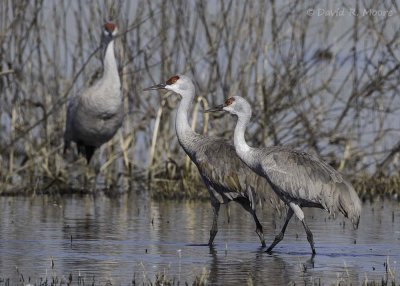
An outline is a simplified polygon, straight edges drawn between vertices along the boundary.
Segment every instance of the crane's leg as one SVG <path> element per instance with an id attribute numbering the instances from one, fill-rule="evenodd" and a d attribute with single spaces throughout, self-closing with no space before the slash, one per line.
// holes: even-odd
<path id="1" fill-rule="evenodd" d="M 211 247 L 212 247 L 214 239 L 218 231 L 218 216 L 220 207 L 220 203 L 218 202 L 212 201 L 211 204 L 212 204 L 214 216 L 213 217 L 213 222 L 212 227 L 210 231 L 209 243 L 207 244 Z"/>
<path id="2" fill-rule="evenodd" d="M 307 239 L 310 245 L 312 250 L 312 254 L 315 255 L 316 253 L 314 245 L 313 235 L 307 224 L 306 224 L 304 219 L 303 218 L 302 223 L 303 225 L 307 235 Z"/>
<path id="3" fill-rule="evenodd" d="M 64 140 L 64 149 L 63 153 L 66 154 L 67 150 L 68 148 L 69 150 L 70 145 L 70 141 L 68 140 Z"/>
<path id="4" fill-rule="evenodd" d="M 310 245 L 312 250 L 312 254 L 315 255 L 316 253 L 314 245 L 313 235 L 311 231 L 306 223 L 304 218 L 304 214 L 299 205 L 296 204 L 292 202 L 289 205 L 292 210 L 296 213 L 296 215 L 302 223 L 307 235 L 307 239 Z"/>
<path id="5" fill-rule="evenodd" d="M 259 221 L 257 216 L 254 210 L 251 211 L 253 212 L 251 212 L 253 216 L 254 220 L 256 224 L 256 232 L 259 237 L 261 243 L 263 248 L 267 246 L 266 245 L 263 232 L 263 228 L 260 222 Z"/>
<path id="6" fill-rule="evenodd" d="M 266 247 L 263 231 L 263 228 L 257 217 L 255 209 L 252 208 L 250 202 L 247 200 L 239 199 L 235 200 L 247 211 L 252 215 L 256 225 L 256 232 L 259 237 L 262 247 Z"/>
<path id="7" fill-rule="evenodd" d="M 87 162 L 87 164 L 89 164 L 92 157 L 95 151 L 96 147 L 87 145 L 85 145 L 85 155 Z"/>
<path id="8" fill-rule="evenodd" d="M 286 219 L 284 224 L 282 228 L 280 233 L 276 236 L 273 242 L 266 251 L 268 253 L 270 253 L 275 246 L 283 239 L 286 228 L 288 224 L 294 213 L 293 209 L 290 207 L 289 206 L 287 213 Z"/>

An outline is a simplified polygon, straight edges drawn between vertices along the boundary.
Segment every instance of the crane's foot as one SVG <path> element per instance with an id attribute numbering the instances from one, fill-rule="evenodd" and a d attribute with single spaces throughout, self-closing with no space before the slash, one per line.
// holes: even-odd
<path id="1" fill-rule="evenodd" d="M 312 252 L 313 257 L 316 253 L 313 240 L 311 236 L 311 241 L 309 238 L 308 240 L 310 244 Z"/>
<path id="2" fill-rule="evenodd" d="M 272 245 L 270 246 L 269 246 L 267 250 L 265 252 L 269 254 L 272 254 L 272 249 L 275 247 Z"/>
<path id="3" fill-rule="evenodd" d="M 276 236 L 273 242 L 268 248 L 266 251 L 266 252 L 270 254 L 272 253 L 272 249 L 283 239 L 284 235 L 282 232 Z"/>
<path id="4" fill-rule="evenodd" d="M 219 203 L 216 203 L 212 201 L 213 213 L 214 213 L 213 217 L 213 221 L 212 226 L 210 230 L 210 235 L 208 245 L 211 247 L 213 244 L 214 239 L 218 231 L 218 216 L 220 205 Z"/>
<path id="5" fill-rule="evenodd" d="M 267 250 L 265 252 L 269 254 L 272 254 L 272 251 L 274 247 L 274 245 L 270 245 L 272 246 L 269 246 Z"/>
<path id="6" fill-rule="evenodd" d="M 215 255 L 217 252 L 214 246 L 215 245 L 210 245 L 209 248 L 209 253 L 213 255 Z"/>
<path id="7" fill-rule="evenodd" d="M 215 237 L 217 233 L 217 230 L 214 230 L 214 228 L 210 230 L 210 236 L 208 244 L 208 246 L 212 247 L 213 246 L 213 242 Z"/>
<path id="8" fill-rule="evenodd" d="M 312 252 L 313 255 L 317 254 L 316 253 L 314 245 L 313 235 L 311 231 L 308 226 L 304 220 L 302 220 L 303 225 L 307 235 L 307 239 L 310 245 Z"/>

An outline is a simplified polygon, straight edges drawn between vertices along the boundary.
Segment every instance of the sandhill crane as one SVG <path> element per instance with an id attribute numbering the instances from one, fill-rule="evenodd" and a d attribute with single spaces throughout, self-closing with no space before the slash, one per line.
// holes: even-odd
<path id="1" fill-rule="evenodd" d="M 83 92 L 72 98 L 69 102 L 67 111 L 66 128 L 64 136 L 64 152 L 69 148 L 71 140 L 77 143 L 78 153 L 84 154 L 89 164 L 95 150 L 108 141 L 113 137 L 122 124 L 123 116 L 123 100 L 121 90 L 121 86 L 116 59 L 114 53 L 114 39 L 117 32 L 117 26 L 113 23 L 109 22 L 104 25 L 104 29 L 101 40 L 101 46 L 103 54 L 103 74 L 101 78 Z"/>
<path id="2" fill-rule="evenodd" d="M 234 146 L 238 155 L 253 171 L 266 179 L 271 185 L 276 194 L 289 206 L 285 222 L 281 231 L 267 250 L 269 253 L 282 240 L 288 223 L 294 212 L 303 225 L 313 254 L 315 254 L 314 242 L 312 233 L 305 221 L 302 207 L 311 207 L 322 208 L 334 215 L 339 211 L 352 222 L 355 230 L 358 226 L 361 210 L 361 201 L 350 183 L 343 179 L 342 175 L 321 159 L 306 153 L 279 146 L 260 148 L 252 148 L 245 141 L 245 130 L 250 120 L 252 111 L 249 103 L 243 97 L 235 96 L 226 100 L 224 104 L 207 110 L 209 112 L 220 111 L 224 110 L 238 117 L 234 133 Z"/>
<path id="3" fill-rule="evenodd" d="M 235 201 L 242 205 L 244 209 L 252 215 L 256 225 L 256 231 L 263 247 L 265 247 L 265 243 L 262 226 L 259 221 L 256 214 L 256 207 L 257 197 L 262 196 L 268 200 L 276 207 L 284 207 L 268 185 L 263 179 L 252 172 L 239 158 L 236 154 L 233 144 L 221 138 L 213 138 L 198 134 L 191 129 L 188 120 L 188 111 L 191 105 L 195 95 L 195 88 L 193 82 L 189 77 L 182 75 L 175 75 L 163 83 L 149 87 L 143 90 L 156 90 L 163 89 L 171 91 L 181 96 L 181 101 L 177 113 L 175 123 L 176 133 L 180 144 L 186 153 L 197 167 L 203 181 L 209 192 L 214 214 L 213 221 L 208 244 L 211 247 L 218 230 L 217 222 L 220 205 L 231 201 Z"/>

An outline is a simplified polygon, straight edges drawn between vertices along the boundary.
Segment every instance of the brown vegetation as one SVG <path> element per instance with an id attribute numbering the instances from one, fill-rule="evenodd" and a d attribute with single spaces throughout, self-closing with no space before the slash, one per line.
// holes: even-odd
<path id="1" fill-rule="evenodd" d="M 381 178 L 395 176 L 389 179 L 388 191 L 398 185 L 400 100 L 398 89 L 400 77 L 398 7 L 386 1 L 370 1 L 367 7 L 363 1 L 354 1 L 352 8 L 337 2 L 333 8 L 329 1 L 210 1 L 100 1 L 78 2 L 45 0 L 23 1 L 4 0 L 0 5 L 0 193 L 7 194 L 63 191 L 68 190 L 89 191 L 108 188 L 112 193 L 132 189 L 132 182 L 149 178 L 153 186 L 164 188 L 166 197 L 173 190 L 186 189 L 197 195 L 198 176 L 176 141 L 173 120 L 177 100 L 176 96 L 165 97 L 156 93 L 142 93 L 142 88 L 165 80 L 175 73 L 188 73 L 195 81 L 199 98 L 193 113 L 193 126 L 199 132 L 231 138 L 234 121 L 228 116 L 218 116 L 209 122 L 201 112 L 204 106 L 218 104 L 231 95 L 239 94 L 250 100 L 255 110 L 253 125 L 247 135 L 254 145 L 290 145 L 319 155 L 360 183 L 360 191 L 374 182 L 381 187 Z M 101 64 L 97 50 L 103 19 L 111 19 L 117 22 L 121 37 L 116 41 L 125 101 L 125 124 L 111 142 L 95 153 L 95 157 L 89 168 L 74 154 L 62 155 L 66 102 L 68 98 L 81 90 L 99 75 Z M 366 14 L 350 15 L 350 8 L 393 12 L 384 16 Z M 320 9 L 343 9 L 345 16 L 318 16 Z"/>

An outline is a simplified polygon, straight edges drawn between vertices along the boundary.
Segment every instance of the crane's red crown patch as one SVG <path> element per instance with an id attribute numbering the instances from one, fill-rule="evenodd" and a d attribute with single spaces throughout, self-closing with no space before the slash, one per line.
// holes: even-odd
<path id="1" fill-rule="evenodd" d="M 113 32 L 115 30 L 116 26 L 114 23 L 109 22 L 104 25 L 105 30 L 107 30 L 109 32 Z"/>
<path id="2" fill-rule="evenodd" d="M 231 98 L 228 98 L 225 102 L 225 106 L 228 106 L 232 104 L 235 100 L 232 96 Z"/>
<path id="3" fill-rule="evenodd" d="M 167 86 L 168 85 L 171 85 L 175 83 L 176 83 L 177 80 L 179 80 L 179 76 L 177 75 L 176 75 L 172 77 L 166 81 Z"/>

